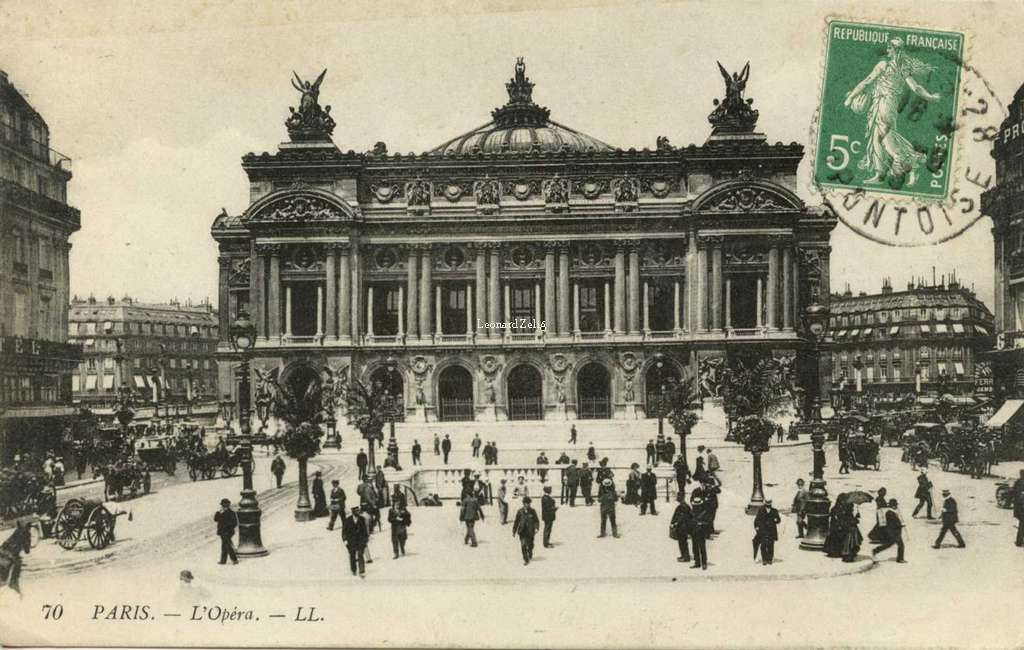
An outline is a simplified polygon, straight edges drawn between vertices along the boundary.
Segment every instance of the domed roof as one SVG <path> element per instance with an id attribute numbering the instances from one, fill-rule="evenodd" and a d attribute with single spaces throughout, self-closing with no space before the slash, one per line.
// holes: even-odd
<path id="1" fill-rule="evenodd" d="M 505 105 L 492 111 L 493 121 L 446 142 L 427 153 L 438 155 L 463 155 L 481 153 L 579 152 L 615 151 L 613 147 L 593 137 L 549 119 L 549 109 L 539 106 L 532 101 L 532 91 L 534 84 L 526 77 L 523 59 L 518 58 L 515 68 L 515 76 L 506 85 L 510 100 Z"/>

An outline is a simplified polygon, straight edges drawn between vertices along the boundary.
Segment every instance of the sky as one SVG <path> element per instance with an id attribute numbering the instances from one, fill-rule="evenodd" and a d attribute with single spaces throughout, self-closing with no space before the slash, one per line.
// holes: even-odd
<path id="1" fill-rule="evenodd" d="M 239 160 L 247 152 L 273 151 L 288 137 L 283 122 L 299 97 L 289 84 L 293 69 L 307 79 L 328 68 L 320 96 L 338 122 L 333 139 L 342 150 L 364 151 L 383 140 L 391 151 L 422 152 L 490 120 L 490 110 L 506 101 L 505 87 L 517 56 L 524 56 L 537 103 L 551 108 L 551 118 L 619 147 L 654 148 L 656 136 L 667 135 L 674 145 L 703 144 L 711 130 L 706 118 L 723 89 L 716 59 L 732 71 L 752 62 L 747 94 L 760 112 L 758 127 L 770 140 L 809 145 L 823 67 L 823 31 L 827 16 L 931 26 L 969 33 L 970 58 L 1000 98 L 1010 98 L 1024 79 L 1017 62 L 1022 4 L 930 1 L 901 4 L 898 12 L 881 3 L 769 2 L 363 2 L 51 2 L 47 0 L 0 0 L 0 66 L 49 122 L 52 147 L 74 159 L 68 200 L 82 211 L 82 230 L 72 236 L 71 292 L 83 296 L 129 295 L 147 301 L 217 298 L 217 252 L 208 227 L 223 207 L 235 215 L 248 206 L 248 185 Z M 936 247 L 894 248 L 871 242 L 840 223 L 832 235 L 832 289 L 876 292 L 886 276 L 899 288 L 910 279 L 953 271 L 991 306 L 993 280 L 991 222 L 986 217 L 962 235 Z M 817 204 L 806 160 L 801 166 L 800 197 Z"/>

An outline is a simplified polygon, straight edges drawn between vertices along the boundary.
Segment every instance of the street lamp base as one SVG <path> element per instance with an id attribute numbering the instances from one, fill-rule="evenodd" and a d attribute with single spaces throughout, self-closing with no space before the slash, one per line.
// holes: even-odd
<path id="1" fill-rule="evenodd" d="M 322 448 L 330 448 L 341 449 L 342 443 L 340 435 L 331 437 L 331 436 L 326 438 L 322 445 Z"/>
<path id="2" fill-rule="evenodd" d="M 304 522 L 313 520 L 313 511 L 311 507 L 300 507 L 295 508 L 294 515 L 296 521 Z"/>
<path id="3" fill-rule="evenodd" d="M 800 545 L 800 549 L 812 551 L 822 551 L 825 547 L 825 542 L 828 535 L 830 520 L 829 516 L 831 505 L 825 489 L 825 481 L 821 479 L 812 479 L 808 496 L 804 506 L 807 522 L 805 533 Z"/>
<path id="4" fill-rule="evenodd" d="M 254 491 L 243 490 L 237 514 L 239 533 L 239 540 L 236 552 L 238 556 L 244 558 L 265 556 L 269 553 L 262 545 L 261 534 L 261 519 L 262 513 L 256 502 Z"/>

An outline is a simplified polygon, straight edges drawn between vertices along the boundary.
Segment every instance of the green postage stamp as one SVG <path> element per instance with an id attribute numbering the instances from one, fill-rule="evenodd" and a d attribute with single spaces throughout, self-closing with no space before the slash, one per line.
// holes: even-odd
<path id="1" fill-rule="evenodd" d="M 828 25 L 827 44 L 814 174 L 821 187 L 914 196 L 919 199 L 942 201 L 948 196 L 954 134 L 956 125 L 964 45 L 964 34 L 906 27 L 834 21 Z"/>

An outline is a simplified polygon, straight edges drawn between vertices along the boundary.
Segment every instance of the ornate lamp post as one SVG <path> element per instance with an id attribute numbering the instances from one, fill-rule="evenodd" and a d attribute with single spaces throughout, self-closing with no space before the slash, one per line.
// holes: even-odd
<path id="1" fill-rule="evenodd" d="M 234 410 L 234 402 L 229 395 L 225 395 L 223 400 L 218 403 L 221 417 L 225 425 L 229 428 L 231 428 L 231 424 L 233 420 Z"/>
<path id="2" fill-rule="evenodd" d="M 808 306 L 804 314 L 805 330 L 811 341 L 814 363 L 813 381 L 808 392 L 809 407 L 808 416 L 814 426 L 811 438 L 813 453 L 813 473 L 805 508 L 807 520 L 807 529 L 800 545 L 803 550 L 823 551 L 829 528 L 829 518 L 830 504 L 823 475 L 825 456 L 824 452 L 825 432 L 821 422 L 821 368 L 822 342 L 826 339 L 829 314 L 828 308 L 816 303 Z"/>
<path id="3" fill-rule="evenodd" d="M 238 555 L 245 557 L 255 557 L 267 555 L 268 551 L 261 544 L 261 513 L 253 486 L 253 462 L 250 417 L 250 373 L 249 356 L 255 342 L 256 331 L 246 312 L 242 311 L 231 327 L 230 333 L 232 347 L 242 358 L 237 374 L 239 381 L 238 408 L 242 443 L 241 447 L 242 453 L 243 485 L 237 514 L 239 529 Z"/>
<path id="4" fill-rule="evenodd" d="M 337 420 L 335 414 L 335 410 L 337 405 L 335 395 L 335 380 L 333 374 L 329 373 L 324 383 L 323 396 L 323 405 L 325 412 L 325 417 L 324 421 L 327 431 L 322 447 L 341 448 L 341 438 L 337 431 Z"/>
<path id="5" fill-rule="evenodd" d="M 122 438 L 122 444 L 130 449 L 131 442 L 128 435 L 128 427 L 135 415 L 134 408 L 135 397 L 134 392 L 128 385 L 122 383 L 119 387 L 114 402 L 114 414 L 118 422 L 121 426 Z"/>
<path id="6" fill-rule="evenodd" d="M 388 397 L 389 433 L 389 439 L 395 439 L 395 425 L 397 406 L 398 400 L 394 388 L 394 376 L 396 372 L 396 360 L 390 355 L 386 360 L 386 364 L 388 375 L 388 387 L 387 391 Z"/>

